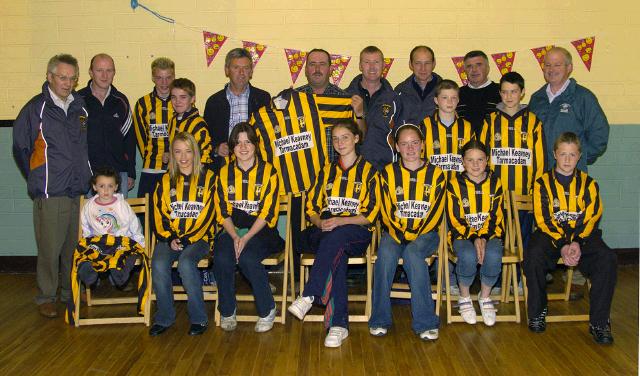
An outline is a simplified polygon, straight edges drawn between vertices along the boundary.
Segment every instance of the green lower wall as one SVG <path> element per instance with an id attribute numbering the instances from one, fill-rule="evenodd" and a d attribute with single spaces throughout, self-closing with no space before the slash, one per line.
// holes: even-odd
<path id="1" fill-rule="evenodd" d="M 611 127 L 608 151 L 590 169 L 590 173 L 599 182 L 605 209 L 601 224 L 606 242 L 613 248 L 639 248 L 640 178 L 640 125 L 616 125 Z M 12 156 L 12 128 L 0 128 L 0 219 L 0 256 L 31 256 L 37 254 L 33 232 L 32 213 L 32 202 L 27 195 L 25 182 L 18 170 Z M 138 192 L 136 187 L 132 192 Z"/>

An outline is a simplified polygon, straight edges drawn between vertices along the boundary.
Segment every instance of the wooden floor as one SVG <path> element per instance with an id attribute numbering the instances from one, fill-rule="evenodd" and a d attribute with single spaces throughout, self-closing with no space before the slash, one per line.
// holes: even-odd
<path id="1" fill-rule="evenodd" d="M 385 338 L 370 337 L 365 323 L 352 323 L 349 337 L 340 349 L 328 349 L 323 346 L 324 332 L 320 323 L 302 323 L 289 316 L 285 326 L 277 324 L 272 331 L 260 335 L 253 332 L 253 323 L 240 323 L 236 332 L 228 333 L 212 326 L 202 337 L 187 336 L 188 326 L 184 303 L 178 303 L 178 319 L 176 325 L 160 337 L 150 338 L 144 325 L 70 327 L 60 319 L 48 319 L 40 317 L 32 300 L 35 290 L 35 276 L 31 274 L 0 274 L 0 375 L 183 375 L 283 375 L 363 375 L 367 374 L 394 375 L 465 375 L 638 375 L 638 266 L 628 266 L 619 268 L 619 278 L 612 311 L 614 346 L 605 347 L 596 345 L 588 333 L 587 323 L 551 323 L 544 334 L 529 333 L 524 320 L 521 324 L 499 323 L 491 329 L 482 325 L 442 324 L 438 341 L 434 343 L 423 342 L 411 332 L 409 305 L 394 305 L 395 325 Z M 446 320 L 444 309 L 441 315 Z"/>

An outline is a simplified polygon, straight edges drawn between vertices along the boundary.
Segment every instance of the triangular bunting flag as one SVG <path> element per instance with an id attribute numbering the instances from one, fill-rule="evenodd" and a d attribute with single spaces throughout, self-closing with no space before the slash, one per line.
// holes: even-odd
<path id="1" fill-rule="evenodd" d="M 337 54 L 330 54 L 331 62 L 331 80 L 334 85 L 339 85 L 344 73 L 346 70 L 352 56 L 341 55 Z"/>
<path id="2" fill-rule="evenodd" d="M 243 49 L 244 48 L 251 54 L 253 63 L 253 67 L 254 69 L 260 59 L 264 53 L 267 47 L 266 45 L 259 44 L 254 42 L 246 41 L 242 41 L 243 45 Z"/>
<path id="3" fill-rule="evenodd" d="M 389 70 L 390 70 L 392 63 L 393 65 L 394 58 L 384 58 L 384 65 L 382 73 L 382 75 L 385 79 L 387 75 Z"/>
<path id="4" fill-rule="evenodd" d="M 533 53 L 541 68 L 542 70 L 544 66 L 544 58 L 546 54 L 550 49 L 554 47 L 553 45 L 548 45 L 546 46 L 535 48 L 530 49 Z"/>
<path id="5" fill-rule="evenodd" d="M 491 55 L 499 70 L 502 76 L 503 75 L 512 71 L 514 61 L 516 52 L 515 51 L 511 52 L 506 52 L 493 54 Z"/>
<path id="6" fill-rule="evenodd" d="M 227 37 L 223 35 L 210 32 L 206 31 L 203 31 L 204 43 L 205 52 L 207 63 L 208 68 L 220 50 L 227 39 Z"/>
<path id="7" fill-rule="evenodd" d="M 594 49 L 595 43 L 595 36 L 590 37 L 573 41 L 571 43 L 576 49 L 580 58 L 583 62 L 588 70 L 589 72 L 591 67 Z"/>
<path id="8" fill-rule="evenodd" d="M 457 57 L 453 57 L 451 58 L 458 74 L 462 83 L 462 86 L 467 85 L 468 81 L 466 72 L 464 70 L 464 56 L 459 56 Z"/>
<path id="9" fill-rule="evenodd" d="M 296 80 L 300 73 L 305 62 L 307 57 L 307 53 L 303 51 L 284 48 L 285 55 L 288 62 L 289 70 L 291 75 L 292 81 L 295 85 Z"/>

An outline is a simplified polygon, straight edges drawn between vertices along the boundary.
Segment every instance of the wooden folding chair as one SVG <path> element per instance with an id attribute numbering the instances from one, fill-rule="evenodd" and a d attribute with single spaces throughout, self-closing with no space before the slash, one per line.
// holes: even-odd
<path id="1" fill-rule="evenodd" d="M 436 302 L 435 311 L 436 315 L 439 316 L 441 307 L 441 289 L 443 274 L 443 269 L 442 262 L 439 262 L 436 274 L 437 276 L 435 288 L 431 285 L 432 297 Z M 445 232 L 444 219 L 438 229 L 439 244 L 436 252 L 432 255 L 426 258 L 425 261 L 429 267 L 437 260 L 442 260 L 445 238 Z M 411 289 L 408 283 L 394 282 L 392 285 L 390 296 L 391 298 L 406 299 L 411 299 Z M 377 252 L 371 255 L 371 261 L 372 265 L 377 261 Z M 378 225 L 378 235 L 377 244 L 379 244 L 379 239 L 381 235 L 381 232 Z M 398 265 L 403 265 L 403 259 L 399 258 Z M 377 247 L 374 249 L 377 251 Z"/>
<path id="2" fill-rule="evenodd" d="M 279 214 L 285 216 L 286 224 L 285 244 L 284 248 L 281 252 L 275 253 L 263 260 L 262 264 L 266 266 L 274 266 L 283 265 L 283 274 L 280 292 L 274 293 L 274 298 L 275 302 L 280 304 L 280 309 L 276 316 L 275 321 L 285 325 L 286 319 L 286 306 L 289 291 L 287 285 L 289 281 L 290 255 L 292 237 L 290 228 L 291 194 L 280 196 L 280 204 L 278 210 Z M 237 322 L 255 322 L 259 319 L 259 315 L 236 315 Z M 252 302 L 255 300 L 252 294 L 237 294 L 235 299 L 239 302 Z M 216 301 L 214 316 L 216 325 L 220 326 L 221 317 L 217 307 L 219 301 Z M 293 281 L 291 281 L 290 289 L 293 291 Z"/>
<path id="3" fill-rule="evenodd" d="M 517 286 L 517 270 L 516 268 L 520 261 L 520 257 L 511 245 L 510 237 L 511 235 L 511 210 L 508 203 L 509 199 L 508 194 L 504 194 L 504 204 L 507 209 L 505 220 L 505 239 L 503 243 L 503 255 L 501 259 L 502 267 L 502 271 L 501 294 L 495 294 L 490 296 L 492 300 L 507 303 L 506 295 L 505 294 L 511 286 Z M 514 304 L 513 314 L 504 314 L 496 313 L 496 322 L 514 322 L 519 323 L 521 319 L 518 288 L 514 288 L 515 299 Z M 446 283 L 447 319 L 447 323 L 458 322 L 465 322 L 460 314 L 454 314 L 453 311 L 452 301 L 459 301 L 459 296 L 454 298 L 450 292 L 450 282 L 448 277 Z M 454 263 L 457 263 L 457 257 L 451 243 L 446 245 L 445 250 L 446 259 Z M 445 274 L 449 275 L 449 263 L 445 261 Z M 478 314 L 475 319 L 479 322 L 483 321 L 482 315 Z M 472 300 L 477 301 L 477 297 L 472 295 Z"/>
<path id="4" fill-rule="evenodd" d="M 512 239 L 514 251 L 518 253 L 522 263 L 523 260 L 524 248 L 523 244 L 521 228 L 518 214 L 518 210 L 533 211 L 533 201 L 531 195 L 519 195 L 510 191 L 510 198 L 513 218 L 512 225 L 512 230 L 514 235 Z M 569 301 L 572 287 L 572 280 L 574 267 L 567 267 L 566 281 L 564 291 L 560 293 L 547 293 L 547 297 L 548 301 Z M 546 315 L 546 322 L 564 322 L 585 321 L 589 320 L 589 314 L 568 314 L 564 315 Z M 526 276 L 522 272 L 522 283 L 524 291 L 525 310 L 528 318 L 528 312 L 526 309 L 527 305 L 528 293 L 526 286 Z M 558 265 L 563 265 L 564 263 L 562 258 L 559 258 Z M 510 300 L 509 292 L 506 291 L 507 295 L 506 299 Z M 517 294 L 517 288 L 515 287 L 513 289 Z M 590 284 L 587 281 L 587 290 Z"/>
<path id="5" fill-rule="evenodd" d="M 78 292 L 75 303 L 75 310 L 73 315 L 76 328 L 81 325 L 111 324 L 126 323 L 143 323 L 148 327 L 150 323 L 150 300 L 148 299 L 144 307 L 144 314 L 141 316 L 137 314 L 129 316 L 108 317 L 96 318 L 80 318 L 81 294 Z M 126 200 L 136 214 L 142 214 L 144 221 L 145 254 L 148 256 L 150 247 L 149 226 L 149 216 L 148 207 L 149 197 L 147 193 L 144 198 L 131 198 Z M 92 297 L 90 288 L 86 285 L 86 294 L 87 306 L 110 305 L 133 304 L 138 304 L 138 296 L 103 298 L 96 298 Z M 86 202 L 85 198 L 81 195 L 80 202 L 80 216 L 82 216 L 82 209 Z M 82 232 L 81 219 L 80 217 L 79 228 L 79 239 L 82 238 Z M 136 265 L 141 265 L 140 260 L 137 260 Z M 147 283 L 151 284 L 150 276 Z"/>
<path id="6" fill-rule="evenodd" d="M 366 290 L 365 294 L 348 294 L 348 302 L 365 302 L 364 312 L 358 314 L 349 314 L 349 322 L 368 322 L 370 316 L 371 310 L 372 274 L 372 268 L 371 257 L 377 243 L 377 231 L 372 231 L 372 240 L 365 253 L 360 256 L 350 256 L 348 260 L 348 265 L 365 265 L 366 271 Z M 301 294 L 305 284 L 309 277 L 310 268 L 313 266 L 315 259 L 315 254 L 309 253 L 303 253 L 300 255 L 299 284 Z M 324 315 L 318 314 L 307 314 L 302 321 L 313 322 L 320 322 L 324 321 Z M 303 213 L 302 220 L 301 229 L 305 230 L 307 222 Z M 305 209 L 305 196 L 303 195 L 302 204 Z"/>

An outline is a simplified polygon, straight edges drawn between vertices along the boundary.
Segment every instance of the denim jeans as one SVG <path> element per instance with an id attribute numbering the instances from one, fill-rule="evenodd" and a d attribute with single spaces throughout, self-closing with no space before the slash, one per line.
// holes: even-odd
<path id="1" fill-rule="evenodd" d="M 398 243 L 387 233 L 383 233 L 378 249 L 378 254 L 374 269 L 374 282 L 372 298 L 372 313 L 369 323 L 369 328 L 389 328 L 392 324 L 391 300 L 390 295 L 392 285 L 399 259 L 403 259 L 403 267 L 407 275 L 411 289 L 412 329 L 418 334 L 427 330 L 439 328 L 439 319 L 435 312 L 435 307 L 431 292 L 431 285 L 428 266 L 425 259 L 433 254 L 437 249 L 439 242 L 437 229 L 428 233 L 421 235 L 415 240 L 406 245 Z"/>
<path id="2" fill-rule="evenodd" d="M 178 271 L 182 280 L 183 286 L 187 294 L 187 308 L 191 324 L 207 324 L 208 320 L 205 308 L 202 286 L 201 274 L 197 267 L 198 262 L 209 253 L 209 244 L 201 240 L 187 246 L 181 251 L 173 251 L 167 242 L 160 242 L 156 245 L 151 262 L 153 287 L 157 300 L 157 311 L 154 318 L 154 323 L 164 326 L 171 326 L 175 321 L 175 313 L 171 272 L 173 261 L 178 261 Z"/>
<path id="3" fill-rule="evenodd" d="M 474 244 L 470 241 L 465 239 L 458 239 L 453 242 L 453 247 L 458 258 L 456 271 L 459 283 L 464 286 L 471 286 L 476 276 L 478 263 L 477 254 Z M 483 285 L 492 286 L 496 283 L 501 272 L 503 249 L 502 241 L 497 238 L 493 238 L 486 243 L 485 254 L 483 263 L 480 267 L 480 280 Z"/>
<path id="4" fill-rule="evenodd" d="M 275 304 L 269 284 L 268 274 L 261 261 L 277 250 L 265 246 L 259 237 L 253 236 L 245 246 L 237 263 L 242 274 L 249 280 L 253 293 L 258 316 L 266 317 Z M 235 280 L 236 260 L 233 240 L 229 234 L 224 232 L 216 239 L 214 247 L 213 269 L 218 288 L 219 300 L 218 310 L 223 317 L 228 317 L 233 315 L 236 309 L 236 297 Z"/>

